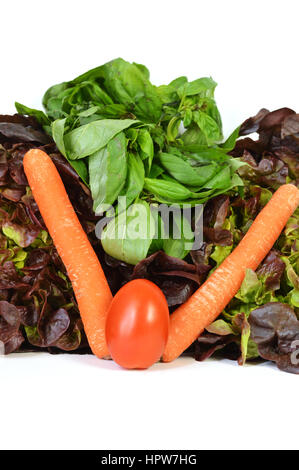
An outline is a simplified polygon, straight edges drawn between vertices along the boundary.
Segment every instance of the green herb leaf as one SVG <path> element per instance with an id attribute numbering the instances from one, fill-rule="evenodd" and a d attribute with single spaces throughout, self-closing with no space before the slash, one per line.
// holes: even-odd
<path id="1" fill-rule="evenodd" d="M 222 136 L 221 130 L 219 126 L 215 120 L 207 114 L 200 110 L 198 111 L 194 111 L 193 118 L 197 125 L 204 135 L 206 139 L 208 145 L 212 144 L 220 140 Z"/>
<path id="2" fill-rule="evenodd" d="M 139 201 L 138 204 L 131 205 L 127 210 L 122 212 L 108 224 L 104 231 L 101 239 L 103 247 L 106 253 L 115 258 L 126 262 L 130 264 L 136 264 L 147 256 L 148 251 L 155 233 L 155 221 L 151 213 L 149 205 L 144 201 Z"/>
<path id="3" fill-rule="evenodd" d="M 137 117 L 145 122 L 158 122 L 162 111 L 162 102 L 158 94 L 156 89 L 150 82 L 146 76 L 144 68 L 141 70 L 140 63 L 138 66 L 129 63 L 119 58 L 103 65 L 98 71 L 98 76 L 104 80 L 104 85 L 110 95 L 117 102 L 125 104 L 127 108 L 133 112 Z"/>
<path id="4" fill-rule="evenodd" d="M 148 161 L 148 171 L 150 170 L 152 163 L 154 155 L 154 146 L 152 138 L 148 130 L 144 128 L 140 128 L 138 134 L 137 141 L 139 145 L 142 160 L 147 159 Z"/>
<path id="5" fill-rule="evenodd" d="M 221 144 L 221 148 L 226 152 L 230 152 L 235 146 L 236 140 L 237 140 L 239 136 L 240 126 L 236 128 L 223 144 Z"/>
<path id="6" fill-rule="evenodd" d="M 63 119 L 59 119 L 54 121 L 51 126 L 52 130 L 52 135 L 55 142 L 57 146 L 60 151 L 66 158 L 86 185 L 88 186 L 88 171 L 85 162 L 82 160 L 71 160 L 67 157 L 64 141 L 64 137 L 65 127 L 67 119 L 65 118 Z"/>
<path id="7" fill-rule="evenodd" d="M 35 117 L 38 122 L 44 127 L 47 132 L 51 123 L 51 122 L 47 115 L 42 111 L 31 108 L 28 107 L 20 103 L 16 102 L 15 101 L 15 106 L 18 113 L 26 115 Z"/>
<path id="8" fill-rule="evenodd" d="M 190 82 L 184 82 L 178 89 L 178 93 L 181 98 L 184 96 L 190 96 L 199 94 L 203 94 L 205 96 L 213 96 L 214 91 L 217 85 L 212 78 L 206 77 L 201 78 Z M 185 77 L 181 77 L 181 79 L 185 79 Z"/>
<path id="9" fill-rule="evenodd" d="M 111 139 L 120 132 L 125 129 L 136 123 L 137 121 L 129 119 L 120 120 L 104 119 L 102 120 L 94 121 L 90 123 L 73 130 L 65 135 L 64 139 L 65 147 L 68 156 L 71 160 L 80 159 L 91 155 L 106 146 Z"/>
<path id="10" fill-rule="evenodd" d="M 178 183 L 174 182 L 157 179 L 149 178 L 145 178 L 144 188 L 151 193 L 155 195 L 157 199 L 162 198 L 169 199 L 175 201 L 181 201 L 188 198 L 192 197 L 192 192 L 182 185 Z"/>
<path id="11" fill-rule="evenodd" d="M 121 132 L 111 139 L 105 147 L 99 150 L 89 157 L 88 162 L 90 179 L 90 186 L 94 203 L 94 211 L 97 213 L 101 213 L 103 204 L 112 205 L 115 201 L 125 184 L 127 173 L 127 166 L 126 153 L 127 141 L 124 133 Z"/>
<path id="12" fill-rule="evenodd" d="M 185 258 L 191 249 L 194 239 L 194 234 L 191 227 L 190 222 L 180 213 L 173 213 L 173 232 L 163 239 L 162 248 L 167 255 L 181 259 Z"/>
<path id="13" fill-rule="evenodd" d="M 126 196 L 126 206 L 128 207 L 140 194 L 143 188 L 144 184 L 144 166 L 142 161 L 139 155 L 129 152 L 127 156 L 127 177 L 125 185 L 121 192 L 118 194 L 121 196 Z"/>
<path id="14" fill-rule="evenodd" d="M 196 186 L 201 187 L 205 182 L 209 180 L 214 176 L 217 171 L 217 165 L 214 163 L 207 165 L 199 167 L 193 167 L 186 161 L 174 155 L 166 153 L 160 153 L 159 156 L 160 161 L 163 167 L 168 171 L 171 176 L 181 183 L 187 185 L 192 186 Z"/>

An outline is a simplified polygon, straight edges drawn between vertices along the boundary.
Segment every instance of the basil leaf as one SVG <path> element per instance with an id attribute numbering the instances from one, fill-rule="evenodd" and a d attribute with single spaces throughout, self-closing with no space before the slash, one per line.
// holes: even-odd
<path id="1" fill-rule="evenodd" d="M 126 196 L 126 206 L 128 207 L 140 194 L 143 188 L 144 182 L 144 168 L 143 163 L 139 155 L 129 152 L 127 156 L 127 177 L 125 185 L 121 192 L 118 194 L 121 196 Z"/>
<path id="2" fill-rule="evenodd" d="M 99 73 L 100 78 L 104 79 L 104 85 L 111 97 L 117 102 L 125 104 L 137 117 L 145 122 L 158 122 L 161 116 L 162 110 L 162 102 L 155 88 L 144 74 L 144 69 L 141 71 L 140 67 L 129 63 L 119 58 L 105 64 L 100 68 Z"/>
<path id="3" fill-rule="evenodd" d="M 73 130 L 65 135 L 64 139 L 66 152 L 68 156 L 71 160 L 84 158 L 91 155 L 107 145 L 108 142 L 118 133 L 136 123 L 137 121 L 128 119 L 122 120 L 103 119 L 103 120 L 94 121 L 90 123 Z"/>
<path id="4" fill-rule="evenodd" d="M 184 127 L 187 128 L 192 123 L 193 115 L 193 114 L 190 108 L 187 108 L 184 113 L 184 117 L 183 122 Z"/>
<path id="5" fill-rule="evenodd" d="M 196 123 L 204 135 L 208 144 L 212 144 L 220 140 L 222 137 L 221 129 L 215 120 L 207 114 L 199 110 L 200 111 L 194 111 L 193 114 L 193 118 Z"/>
<path id="6" fill-rule="evenodd" d="M 221 144 L 221 148 L 226 152 L 230 152 L 235 146 L 236 140 L 237 140 L 239 136 L 240 126 L 236 128 L 223 144 Z"/>
<path id="7" fill-rule="evenodd" d="M 138 203 L 131 206 L 125 211 L 122 212 L 107 225 L 103 232 L 101 242 L 106 253 L 115 258 L 130 264 L 136 264 L 147 256 L 153 238 L 155 233 L 155 222 L 148 204 L 144 201 L 139 201 Z"/>
<path id="8" fill-rule="evenodd" d="M 212 118 L 216 123 L 219 129 L 219 133 L 221 137 L 217 140 L 223 139 L 222 130 L 222 121 L 221 116 L 215 101 L 214 98 L 205 98 L 204 100 L 203 109 L 204 107 L 204 112 Z"/>
<path id="9" fill-rule="evenodd" d="M 174 142 L 176 139 L 178 135 L 179 129 L 181 123 L 181 119 L 182 118 L 174 116 L 169 122 L 169 123 L 167 127 L 167 138 L 169 142 Z"/>
<path id="10" fill-rule="evenodd" d="M 64 135 L 66 122 L 66 118 L 62 119 L 59 119 L 54 121 L 51 126 L 53 139 L 62 155 L 66 157 L 66 153 L 64 141 Z"/>
<path id="11" fill-rule="evenodd" d="M 229 166 L 225 166 L 213 177 L 208 181 L 206 182 L 205 187 L 208 188 L 216 189 L 229 187 L 231 183 L 231 173 L 230 168 Z"/>
<path id="12" fill-rule="evenodd" d="M 193 121 L 188 127 L 188 128 L 180 137 L 183 143 L 184 148 L 187 146 L 205 146 L 207 149 L 207 142 L 206 138 L 204 134 L 196 123 L 196 122 Z"/>
<path id="13" fill-rule="evenodd" d="M 20 103 L 16 102 L 15 101 L 15 106 L 18 113 L 26 115 L 35 117 L 38 122 L 44 127 L 44 129 L 48 131 L 51 123 L 50 119 L 47 116 L 43 111 L 38 110 L 31 108 L 28 107 Z"/>
<path id="14" fill-rule="evenodd" d="M 171 103 L 179 99 L 175 88 L 170 85 L 161 85 L 156 88 L 156 89 L 159 96 L 162 101 L 162 103 L 166 106 L 170 103 Z"/>
<path id="15" fill-rule="evenodd" d="M 142 73 L 147 80 L 149 80 L 150 76 L 150 73 L 148 69 L 145 65 L 133 62 L 133 65 L 137 67 Z"/>
<path id="16" fill-rule="evenodd" d="M 183 76 L 179 77 L 170 82 L 169 86 L 170 86 L 176 90 L 178 90 L 184 86 L 184 85 L 188 83 L 188 80 L 186 76 Z"/>
<path id="17" fill-rule="evenodd" d="M 65 127 L 67 119 L 66 118 L 60 119 L 53 121 L 51 127 L 52 131 L 52 135 L 55 142 L 62 155 L 65 156 L 68 161 L 86 185 L 88 186 L 88 173 L 86 165 L 83 160 L 72 160 L 68 159 L 65 148 L 64 139 L 64 135 Z"/>
<path id="18" fill-rule="evenodd" d="M 113 101 L 109 95 L 99 86 L 99 84 L 93 81 L 83 81 L 77 87 L 77 91 L 82 99 L 85 100 L 96 103 L 101 103 L 104 105 L 113 105 Z M 72 93 L 72 98 L 73 100 L 74 91 Z"/>
<path id="19" fill-rule="evenodd" d="M 96 213 L 101 213 L 102 211 L 101 204 L 107 204 L 111 205 L 114 203 L 125 184 L 127 172 L 126 150 L 127 144 L 126 138 L 123 132 L 121 132 L 108 142 L 107 146 L 99 150 L 89 157 L 88 161 L 90 180 L 90 186 L 94 204 L 93 206 Z"/>
<path id="20" fill-rule="evenodd" d="M 92 107 L 78 113 L 79 121 L 80 125 L 84 125 L 96 120 L 105 119 L 124 119 L 127 115 L 127 111 L 124 105 L 120 104 L 101 104 Z"/>
<path id="21" fill-rule="evenodd" d="M 153 163 L 149 174 L 149 178 L 156 178 L 164 173 L 164 169 L 156 163 Z"/>
<path id="22" fill-rule="evenodd" d="M 148 191 L 156 196 L 157 200 L 159 200 L 159 197 L 175 201 L 179 201 L 187 199 L 192 196 L 192 192 L 182 185 L 178 183 L 174 182 L 157 179 L 145 178 L 144 188 Z"/>
<path id="23" fill-rule="evenodd" d="M 46 110 L 48 107 L 49 100 L 53 98 L 56 98 L 61 95 L 61 93 L 65 91 L 68 87 L 68 86 L 67 82 L 62 82 L 64 83 L 57 84 L 49 88 L 45 93 L 42 100 L 43 106 L 44 106 Z"/>
<path id="24" fill-rule="evenodd" d="M 183 151 L 189 154 L 189 158 L 201 163 L 208 163 L 212 161 L 222 162 L 230 160 L 230 156 L 226 155 L 225 150 L 219 147 L 209 147 L 201 145 L 195 144 L 191 144 L 187 145 L 183 145 Z"/>
<path id="25" fill-rule="evenodd" d="M 180 97 L 186 96 L 190 96 L 199 94 L 203 94 L 206 96 L 213 96 L 214 91 L 217 85 L 217 83 L 211 78 L 207 77 L 203 77 L 203 78 L 198 79 L 188 83 L 184 83 L 183 85 L 178 88 L 178 93 Z"/>
<path id="26" fill-rule="evenodd" d="M 170 256 L 182 259 L 186 257 L 190 250 L 192 246 L 194 239 L 194 234 L 191 227 L 190 222 L 183 216 L 181 216 L 181 213 L 174 213 L 173 218 L 174 232 L 168 237 L 163 239 L 162 247 L 166 254 Z"/>
<path id="27" fill-rule="evenodd" d="M 170 174 L 174 178 L 181 183 L 191 186 L 201 186 L 207 181 L 213 177 L 217 171 L 217 164 L 213 163 L 212 164 L 199 167 L 193 167 L 187 162 L 177 156 L 166 153 L 162 153 L 158 156 L 162 165 Z"/>
<path id="28" fill-rule="evenodd" d="M 154 155 L 154 146 L 153 141 L 150 134 L 147 129 L 141 128 L 139 131 L 137 140 L 140 148 L 141 154 L 141 158 L 144 159 L 148 159 L 148 170 L 150 170 L 152 163 L 152 162 Z"/>

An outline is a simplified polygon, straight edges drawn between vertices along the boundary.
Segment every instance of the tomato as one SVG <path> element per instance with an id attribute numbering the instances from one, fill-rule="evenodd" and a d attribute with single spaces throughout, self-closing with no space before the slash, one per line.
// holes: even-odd
<path id="1" fill-rule="evenodd" d="M 107 315 L 106 326 L 106 339 L 109 351 L 115 362 L 125 368 L 132 369 L 146 369 L 159 360 L 163 353 L 168 338 L 169 324 L 169 311 L 166 299 L 161 290 L 153 283 L 144 279 L 138 279 L 130 282 L 123 286 L 117 293 L 113 299 Z"/>

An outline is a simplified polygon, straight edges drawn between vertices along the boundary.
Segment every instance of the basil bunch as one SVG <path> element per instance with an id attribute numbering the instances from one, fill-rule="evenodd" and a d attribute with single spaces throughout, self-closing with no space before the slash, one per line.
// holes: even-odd
<path id="1" fill-rule="evenodd" d="M 216 82 L 207 77 L 189 82 L 186 77 L 180 77 L 168 84 L 156 87 L 150 82 L 148 69 L 143 65 L 127 62 L 119 58 L 89 71 L 71 81 L 55 85 L 45 93 L 43 100 L 46 113 L 15 103 L 19 113 L 35 116 L 47 132 L 51 134 L 59 149 L 86 184 L 90 186 L 95 212 L 102 212 L 109 205 L 115 204 L 119 196 L 126 196 L 128 206 L 139 200 L 144 204 L 156 202 L 182 205 L 188 203 L 193 206 L 204 203 L 213 197 L 243 185 L 242 180 L 235 171 L 243 164 L 238 159 L 230 157 L 228 153 L 234 146 L 238 133 L 238 128 L 223 145 L 219 142 L 223 139 L 221 118 L 214 97 Z M 110 255 L 134 264 L 147 255 L 151 242 L 145 239 L 143 249 L 135 251 L 135 241 L 128 239 L 111 244 L 106 236 L 103 246 Z M 169 254 L 173 254 L 173 246 L 177 246 L 177 240 L 173 245 L 168 241 L 162 248 Z M 187 256 L 185 250 L 180 250 L 179 257 Z"/>

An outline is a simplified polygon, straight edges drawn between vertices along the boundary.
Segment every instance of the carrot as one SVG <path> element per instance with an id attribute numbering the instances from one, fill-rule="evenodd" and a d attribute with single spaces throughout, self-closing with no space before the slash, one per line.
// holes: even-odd
<path id="1" fill-rule="evenodd" d="M 169 335 L 163 358 L 163 362 L 169 362 L 177 358 L 182 352 L 188 348 L 211 322 L 215 320 L 238 291 L 245 276 L 247 267 L 255 270 L 270 250 L 282 231 L 287 221 L 299 204 L 299 191 L 294 185 L 286 184 L 279 188 L 259 214 L 246 234 L 239 244 L 234 250 L 191 297 L 171 315 Z"/>
<path id="2" fill-rule="evenodd" d="M 24 156 L 24 169 L 35 200 L 45 223 L 61 258 L 66 268 L 72 284 L 78 304 L 88 342 L 94 354 L 100 357 L 109 355 L 105 338 L 105 328 L 106 314 L 112 299 L 112 295 L 100 263 L 81 225 L 69 199 L 57 169 L 48 155 L 39 149 L 31 149 Z"/>

